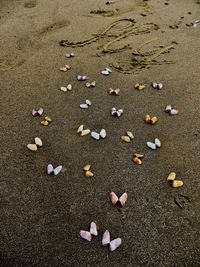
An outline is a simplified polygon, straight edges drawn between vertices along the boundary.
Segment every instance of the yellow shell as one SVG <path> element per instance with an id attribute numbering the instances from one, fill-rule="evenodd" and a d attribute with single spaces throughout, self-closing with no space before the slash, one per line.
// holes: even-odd
<path id="1" fill-rule="evenodd" d="M 183 181 L 179 180 L 174 180 L 172 185 L 174 188 L 178 188 L 183 186 Z"/>
<path id="2" fill-rule="evenodd" d="M 27 148 L 32 151 L 37 151 L 37 145 L 35 144 L 29 144 L 28 143 Z"/>
<path id="3" fill-rule="evenodd" d="M 140 154 L 136 153 L 135 155 L 134 153 L 134 157 L 136 157 L 140 158 L 144 157 L 144 154 Z"/>
<path id="4" fill-rule="evenodd" d="M 151 118 L 151 124 L 154 125 L 157 121 L 158 120 L 156 116 L 155 116 Z"/>
<path id="5" fill-rule="evenodd" d="M 90 171 L 89 170 L 85 172 L 85 176 L 89 177 L 93 177 L 95 175 Z"/>
<path id="6" fill-rule="evenodd" d="M 138 88 L 138 90 L 142 90 L 146 87 L 142 84 L 140 84 Z"/>
<path id="7" fill-rule="evenodd" d="M 128 143 L 131 141 L 129 136 L 121 136 L 121 140 Z"/>
<path id="8" fill-rule="evenodd" d="M 136 88 L 134 89 L 138 89 L 139 87 L 139 83 L 136 83 L 134 87 Z"/>
<path id="9" fill-rule="evenodd" d="M 46 120 L 42 120 L 44 121 L 41 121 L 41 125 L 48 126 L 49 124 L 50 123 Z"/>
<path id="10" fill-rule="evenodd" d="M 46 116 L 45 119 L 46 121 L 51 122 L 52 122 L 52 119 L 50 117 Z"/>
<path id="11" fill-rule="evenodd" d="M 85 166 L 84 167 L 83 169 L 86 171 L 89 171 L 91 167 L 91 164 L 88 164 Z"/>
<path id="12" fill-rule="evenodd" d="M 145 122 L 148 123 L 150 123 L 151 119 L 150 115 L 148 114 L 146 114 L 145 118 Z"/>
<path id="13" fill-rule="evenodd" d="M 137 158 L 139 157 L 133 156 L 132 160 L 134 164 L 141 165 L 142 163 L 141 159 Z"/>
<path id="14" fill-rule="evenodd" d="M 172 172 L 168 175 L 167 180 L 168 181 L 174 181 L 176 177 L 176 173 L 174 172 Z"/>
<path id="15" fill-rule="evenodd" d="M 127 133 L 126 133 L 128 137 L 131 137 L 129 138 L 134 139 L 134 136 L 132 132 L 131 131 L 127 131 Z"/>
<path id="16" fill-rule="evenodd" d="M 84 136 L 89 134 L 90 132 L 90 130 L 89 129 L 85 129 L 87 130 L 83 130 L 81 133 L 81 136 Z"/>

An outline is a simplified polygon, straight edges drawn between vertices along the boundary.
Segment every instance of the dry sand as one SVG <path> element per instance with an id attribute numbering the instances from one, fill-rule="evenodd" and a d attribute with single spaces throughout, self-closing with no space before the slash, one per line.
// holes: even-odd
<path id="1" fill-rule="evenodd" d="M 197 28 L 185 26 L 200 18 L 200 6 L 197 0 L 166 0 L 167 6 L 163 0 L 121 0 L 110 6 L 105 5 L 105 0 L 91 0 L 73 1 L 65 0 L 0 0 L 0 43 L 1 47 L 0 66 L 1 112 L 1 160 L 0 191 L 1 195 L 0 216 L 0 266 L 53 266 L 173 266 L 200 266 L 200 204 L 199 155 L 200 133 L 199 114 L 200 24 Z M 114 44 L 115 49 L 129 43 L 133 49 L 98 57 L 102 44 L 108 40 L 104 38 L 87 46 L 73 49 L 59 46 L 59 41 L 67 39 L 75 43 L 89 38 L 115 21 L 124 18 L 135 19 L 137 26 L 149 22 L 159 24 L 159 29 L 146 34 L 132 35 Z M 108 78 L 99 74 L 101 69 L 122 60 L 131 60 L 131 51 L 152 38 L 158 39 L 144 47 L 146 51 L 176 41 L 175 48 L 157 58 L 162 63 L 130 74 L 121 73 L 113 68 L 113 72 Z M 80 138 L 76 133 L 76 129 L 82 123 L 95 130 L 100 130 L 103 126 L 107 131 L 107 139 L 98 142 L 88 137 Z M 101 237 L 104 229 L 109 229 L 113 238 L 122 237 L 122 246 L 118 251 L 111 253 L 101 246 Z M 110 190 L 120 194 L 127 190 L 129 197 L 128 202 L 121 213 L 111 206 L 108 197 Z M 99 237 L 90 243 L 79 238 L 79 229 L 88 229 L 89 223 L 94 220 L 99 224 Z M 32 118 L 30 111 L 41 106 L 45 109 L 45 114 L 51 116 L 54 122 L 48 127 L 40 126 L 40 118 Z M 165 178 L 171 170 L 177 172 L 178 177 L 184 181 L 184 186 L 176 190 L 171 188 Z M 87 74 L 91 80 L 95 79 L 97 83 L 96 89 L 86 89 L 84 84 L 76 81 L 76 75 L 80 73 Z M 45 146 L 36 154 L 27 150 L 26 146 L 36 136 L 41 137 Z M 46 173 L 46 167 L 48 163 L 64 165 L 64 170 L 58 177 L 49 177 Z M 157 136 L 162 142 L 162 148 L 152 152 L 144 144 Z M 119 9 L 119 13 L 109 17 L 98 15 L 90 15 L 90 11 L 100 9 L 108 10 Z M 127 130 L 133 131 L 135 138 L 131 144 L 120 143 L 120 136 Z M 174 105 L 180 110 L 180 115 L 171 117 L 162 111 L 168 103 Z M 146 113 L 158 115 L 158 124 L 152 127 L 144 123 L 143 118 Z M 142 152 L 146 155 L 141 166 L 132 165 L 131 158 L 134 152 Z M 179 208 L 173 200 L 179 193 L 189 197 L 191 202 L 185 202 L 183 210 Z M 81 167 L 90 162 L 96 175 L 91 179 L 84 177 Z M 124 115 L 118 119 L 110 117 L 109 111 L 114 106 L 124 109 Z M 105 92 L 108 87 L 120 87 L 122 92 L 119 97 L 111 97 Z M 79 107 L 80 102 L 88 98 L 93 102 L 91 108 L 83 111 Z M 154 90 L 149 86 L 152 81 L 162 81 L 165 87 L 161 91 Z M 72 83 L 74 87 L 73 91 L 65 94 L 57 89 L 67 83 Z M 133 89 L 133 84 L 137 81 L 143 81 L 147 86 L 141 93 Z M 66 73 L 59 72 L 59 68 L 68 62 L 73 68 Z M 64 55 L 72 50 L 76 53 L 76 58 L 67 60 Z M 175 64 L 163 64 L 165 59 Z M 168 26 L 179 25 L 174 30 Z"/>

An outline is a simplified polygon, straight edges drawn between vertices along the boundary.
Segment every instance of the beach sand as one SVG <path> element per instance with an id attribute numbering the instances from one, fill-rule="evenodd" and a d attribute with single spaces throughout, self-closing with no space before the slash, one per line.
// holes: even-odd
<path id="1" fill-rule="evenodd" d="M 197 0 L 154 0 L 144 1 L 122 0 L 110 5 L 105 5 L 105 1 L 84 0 L 80 1 L 58 0 L 0 0 L 0 44 L 1 48 L 0 63 L 1 121 L 0 135 L 1 141 L 1 169 L 0 190 L 1 196 L 0 215 L 0 266 L 46 266 L 50 267 L 73 266 L 200 266 L 200 200 L 199 159 L 200 131 L 199 114 L 200 24 L 195 28 L 191 23 L 200 18 L 200 6 Z M 101 36 L 97 34 L 119 19 L 131 19 L 136 21 L 121 21 L 110 33 L 134 29 L 118 41 L 114 43 L 102 55 L 102 46 L 112 40 L 112 36 Z M 81 137 L 75 133 L 80 123 L 98 132 L 101 128 L 106 128 L 107 136 L 105 140 L 96 141 L 88 136 Z M 122 237 L 122 245 L 116 252 L 110 252 L 101 246 L 102 233 L 108 228 L 112 238 Z M 99 236 L 89 243 L 79 237 L 80 229 L 88 229 L 90 221 L 96 221 L 99 227 Z M 111 206 L 108 195 L 112 191 L 121 194 L 128 191 L 128 203 L 121 209 Z M 41 117 L 32 117 L 31 109 L 44 107 L 44 114 L 50 116 L 53 121 L 48 127 L 40 126 Z M 136 67 L 131 68 L 132 51 L 136 50 L 143 44 L 142 53 L 158 48 L 167 50 L 162 54 L 160 49 L 150 56 L 137 55 Z M 175 171 L 184 184 L 182 188 L 172 189 L 165 179 L 171 171 Z M 58 44 L 62 40 L 68 40 L 73 43 L 86 40 L 98 35 L 96 42 L 80 47 L 63 47 Z M 43 147 L 35 154 L 25 147 L 37 136 L 43 139 Z M 48 163 L 56 165 L 63 164 L 63 171 L 57 176 L 47 176 L 46 169 Z M 87 74 L 89 81 L 97 80 L 96 88 L 86 88 L 83 82 L 76 81 L 77 74 Z M 162 148 L 153 151 L 146 147 L 146 141 L 152 141 L 156 136 L 162 141 Z M 122 143 L 119 138 L 128 130 L 133 131 L 135 138 L 130 144 Z M 133 165 L 131 159 L 135 152 L 145 153 L 142 166 Z M 144 123 L 145 113 L 158 116 L 158 122 L 154 127 Z M 168 103 L 175 106 L 180 112 L 178 116 L 170 116 L 163 111 Z M 119 118 L 111 118 L 110 111 L 113 106 L 124 109 L 124 114 Z M 86 163 L 91 163 L 94 177 L 90 178 L 85 177 L 82 168 Z M 109 96 L 106 91 L 108 87 L 121 88 L 121 93 L 119 97 Z M 81 110 L 78 105 L 86 99 L 90 99 L 93 105 L 87 110 Z M 150 84 L 155 81 L 163 82 L 163 90 L 153 90 Z M 63 93 L 58 88 L 70 83 L 74 86 L 71 92 Z M 143 91 L 134 90 L 134 84 L 138 81 L 145 83 L 146 87 Z M 109 65 L 113 72 L 107 77 L 100 74 L 101 70 Z M 59 68 L 68 63 L 72 68 L 66 73 L 60 72 Z M 90 10 L 110 10 L 103 14 L 90 14 Z M 182 200 L 182 210 L 173 200 L 179 196 Z M 74 52 L 76 56 L 72 59 L 64 58 L 67 52 Z M 128 44 L 130 49 L 114 51 Z M 126 61 L 120 70 L 113 67 L 122 63 Z M 172 45 L 174 49 L 165 48 Z M 188 198 L 181 197 L 180 193 Z"/>

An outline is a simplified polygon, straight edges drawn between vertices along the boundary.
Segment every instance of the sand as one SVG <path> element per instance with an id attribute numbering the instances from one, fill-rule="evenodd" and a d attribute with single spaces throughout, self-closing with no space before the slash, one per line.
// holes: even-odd
<path id="1" fill-rule="evenodd" d="M 124 0 L 108 6 L 104 0 L 95 1 L 39 0 L 0 0 L 0 42 L 1 48 L 0 65 L 1 121 L 0 135 L 1 141 L 1 170 L 0 189 L 1 195 L 0 218 L 0 266 L 54 266 L 181 266 L 200 266 L 200 236 L 199 232 L 200 218 L 199 146 L 200 142 L 199 107 L 199 69 L 200 25 L 195 28 L 190 24 L 200 18 L 200 7 L 197 0 L 143 1 Z M 158 25 L 160 29 L 153 29 L 148 33 L 130 34 L 110 47 L 111 51 L 129 44 L 131 48 L 115 53 L 106 53 L 102 55 L 102 45 L 110 41 L 113 37 L 105 36 L 86 46 L 73 48 L 60 46 L 59 42 L 66 39 L 74 43 L 93 37 L 118 19 L 135 19 L 134 28 L 149 23 Z M 119 71 L 112 66 L 125 60 L 130 62 L 133 57 L 132 52 L 142 44 L 155 39 L 143 48 L 142 53 L 163 46 L 173 45 L 174 49 L 155 58 L 160 65 L 151 65 L 153 58 L 137 55 L 137 67 L 132 68 L 126 63 Z M 107 129 L 107 138 L 98 142 L 88 136 L 81 138 L 75 133 L 81 123 L 98 132 L 102 128 Z M 105 229 L 109 229 L 112 238 L 122 237 L 122 245 L 118 250 L 112 253 L 101 247 L 101 238 Z M 88 229 L 90 221 L 96 221 L 99 227 L 99 236 L 91 242 L 86 242 L 79 237 L 79 229 Z M 111 190 L 119 194 L 128 191 L 128 202 L 122 210 L 111 206 L 108 195 Z M 31 109 L 44 107 L 45 114 L 51 117 L 53 121 L 48 127 L 40 126 L 40 117 L 32 118 Z M 175 171 L 184 184 L 182 188 L 172 189 L 165 179 L 171 171 Z M 87 74 L 90 81 L 97 80 L 97 86 L 92 89 L 87 89 L 83 83 L 76 81 L 76 74 Z M 25 147 L 37 136 L 43 139 L 43 147 L 36 153 L 32 153 Z M 46 175 L 46 168 L 49 163 L 56 165 L 62 164 L 64 171 L 56 177 Z M 162 147 L 154 152 L 146 147 L 146 141 L 152 141 L 156 136 L 162 141 Z M 129 144 L 122 143 L 119 138 L 127 129 L 134 133 L 135 139 Z M 142 166 L 133 165 L 131 161 L 132 155 L 137 152 L 145 153 Z M 158 123 L 154 126 L 146 125 L 143 120 L 146 113 L 158 116 Z M 167 104 L 171 104 L 180 110 L 180 115 L 172 117 L 165 113 L 164 109 Z M 82 168 L 87 163 L 91 163 L 94 174 L 93 178 L 85 178 Z M 110 110 L 113 106 L 124 109 L 124 115 L 119 118 L 110 117 Z M 106 91 L 108 87 L 121 88 L 121 95 L 117 97 L 109 96 Z M 182 210 L 173 200 L 181 194 L 187 196 L 190 201 L 184 200 Z M 86 99 L 90 99 L 93 105 L 87 110 L 81 110 L 78 105 Z M 132 88 L 137 80 L 146 84 L 145 90 L 140 92 Z M 71 92 L 63 93 L 58 88 L 70 82 L 74 87 Z M 109 77 L 101 76 L 100 70 L 110 65 L 113 71 Z M 153 81 L 163 82 L 164 86 L 162 90 L 153 90 L 150 85 Z M 111 10 L 105 16 L 89 13 L 98 9 Z M 66 73 L 59 72 L 59 67 L 69 63 L 72 69 Z M 65 59 L 65 53 L 73 51 L 76 56 L 72 59 Z M 143 58 L 150 60 L 144 68 L 140 69 Z M 127 26 L 127 21 L 117 25 L 123 28 Z M 120 9 L 116 13 L 113 9 Z"/>

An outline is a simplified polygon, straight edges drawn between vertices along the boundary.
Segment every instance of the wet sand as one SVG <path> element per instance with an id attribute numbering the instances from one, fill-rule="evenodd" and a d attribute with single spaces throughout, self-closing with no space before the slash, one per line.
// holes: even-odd
<path id="1" fill-rule="evenodd" d="M 112 5 L 106 5 L 104 0 L 97 1 L 35 0 L 19 1 L 3 0 L 0 4 L 0 43 L 1 47 L 0 66 L 1 112 L 1 172 L 0 187 L 1 199 L 0 212 L 1 216 L 0 225 L 0 266 L 131 266 L 200 266 L 200 236 L 199 232 L 200 216 L 199 146 L 200 141 L 199 104 L 199 69 L 200 25 L 195 28 L 190 24 L 200 18 L 200 6 L 196 0 L 144 1 L 119 1 Z M 108 48 L 114 50 L 129 44 L 131 48 L 115 53 L 106 52 L 102 55 L 102 45 L 113 39 L 108 35 L 86 46 L 73 48 L 60 46 L 59 41 L 66 40 L 75 43 L 92 37 L 119 19 L 135 19 L 134 26 L 141 30 L 141 25 L 148 23 L 157 24 L 159 28 L 135 35 L 135 31 Z M 126 64 L 120 70 L 113 67 L 125 60 L 132 61 L 132 51 L 151 39 L 156 39 L 143 47 L 143 52 L 171 45 L 175 47 L 155 58 L 137 56 L 138 66 L 131 69 L 131 64 Z M 107 138 L 98 142 L 88 136 L 81 138 L 76 133 L 77 128 L 82 123 L 97 131 L 104 127 L 107 131 Z M 101 247 L 101 236 L 106 229 L 110 230 L 112 238 L 122 237 L 122 245 L 118 250 L 112 253 Z M 128 191 L 128 201 L 121 212 L 111 206 L 108 195 L 111 190 L 119 194 Z M 79 229 L 88 229 L 90 221 L 96 221 L 99 227 L 99 236 L 91 242 L 86 242 L 79 237 Z M 51 117 L 53 121 L 48 127 L 40 126 L 40 117 L 32 118 L 31 109 L 44 107 L 45 114 Z M 175 171 L 178 178 L 183 180 L 184 186 L 178 189 L 171 188 L 165 179 L 171 171 Z M 37 135 L 43 139 L 43 147 L 36 153 L 31 153 L 26 147 Z M 76 81 L 76 76 L 81 73 L 98 82 L 94 89 L 85 88 L 84 83 Z M 64 169 L 57 177 L 48 176 L 45 169 L 50 162 L 55 165 L 62 164 Z M 131 161 L 132 155 L 138 151 L 145 154 L 142 166 L 133 165 Z M 154 151 L 147 148 L 146 143 L 156 137 L 162 141 L 162 147 Z M 178 116 L 170 116 L 163 111 L 168 103 L 174 105 L 181 111 Z M 121 143 L 120 138 L 128 129 L 134 133 L 135 139 L 129 144 Z M 146 113 L 158 116 L 158 123 L 154 126 L 146 125 L 143 120 Z M 85 178 L 82 168 L 87 163 L 91 163 L 95 177 Z M 110 111 L 113 106 L 124 109 L 124 115 L 118 119 L 110 116 Z M 186 196 L 191 200 L 183 202 L 183 209 L 179 208 L 173 200 L 181 194 Z M 117 97 L 108 96 L 106 89 L 110 87 L 121 89 L 121 95 Z M 87 110 L 81 110 L 78 105 L 86 99 L 90 99 L 93 105 Z M 71 83 L 74 87 L 72 91 L 65 94 L 58 89 L 67 83 Z M 132 88 L 136 81 L 145 82 L 146 88 L 140 92 Z M 109 77 L 101 76 L 100 70 L 110 65 L 113 71 Z M 153 90 L 150 85 L 153 81 L 163 82 L 164 86 L 162 90 Z M 109 10 L 106 16 L 90 14 L 90 10 Z M 59 67 L 69 63 L 72 69 L 66 73 L 59 72 Z M 127 22 L 123 22 L 111 31 L 115 32 L 128 26 Z M 65 54 L 72 51 L 77 55 L 72 59 L 66 59 Z M 140 68 L 142 59 L 149 61 L 145 68 Z M 119 12 L 111 12 L 117 8 Z"/>

